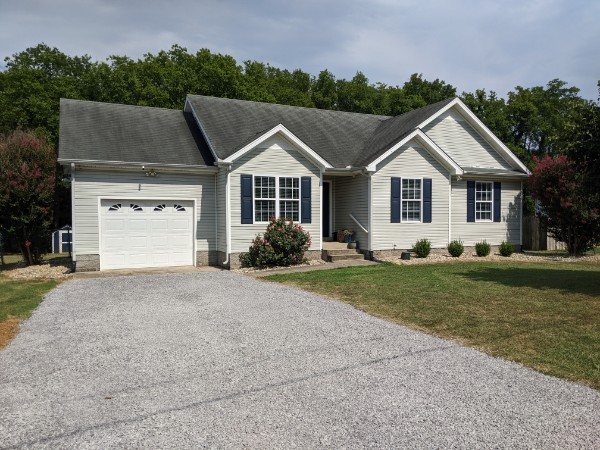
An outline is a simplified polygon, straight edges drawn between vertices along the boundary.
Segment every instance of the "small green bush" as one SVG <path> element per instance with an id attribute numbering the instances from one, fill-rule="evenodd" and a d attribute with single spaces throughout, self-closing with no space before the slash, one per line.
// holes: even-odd
<path id="1" fill-rule="evenodd" d="M 453 241 L 449 243 L 447 249 L 451 256 L 455 257 L 459 257 L 464 251 L 464 246 L 462 242 L 458 240 L 453 240 Z"/>
<path id="2" fill-rule="evenodd" d="M 256 267 L 287 266 L 301 264 L 304 260 L 304 254 L 311 244 L 309 232 L 305 232 L 301 226 L 281 218 L 276 219 L 272 218 L 263 236 L 257 235 L 253 241 L 248 252 L 241 255 L 240 260 L 243 266 L 248 267 Z"/>
<path id="3" fill-rule="evenodd" d="M 513 244 L 507 241 L 503 241 L 500 245 L 499 247 L 499 251 L 502 256 L 507 257 L 511 256 L 514 251 L 514 249 Z"/>
<path id="4" fill-rule="evenodd" d="M 491 250 L 491 246 L 484 240 L 483 242 L 479 242 L 475 244 L 475 248 L 477 256 L 480 257 L 484 257 L 489 255 Z"/>
<path id="5" fill-rule="evenodd" d="M 413 246 L 413 250 L 418 258 L 426 258 L 429 254 L 431 250 L 431 242 L 427 239 L 421 239 L 416 242 Z"/>

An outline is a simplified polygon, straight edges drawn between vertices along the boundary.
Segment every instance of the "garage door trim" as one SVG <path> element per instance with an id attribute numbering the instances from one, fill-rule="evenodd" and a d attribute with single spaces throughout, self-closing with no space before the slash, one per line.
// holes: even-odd
<path id="1" fill-rule="evenodd" d="M 144 201 L 173 201 L 192 202 L 193 211 L 192 224 L 192 248 L 193 252 L 192 256 L 192 260 L 194 267 L 196 264 L 197 244 L 197 240 L 196 236 L 197 232 L 198 213 L 197 206 L 197 199 L 192 197 L 172 197 L 154 196 L 156 195 L 142 197 L 140 196 L 131 196 L 124 194 L 126 195 L 114 196 L 99 196 L 98 199 L 97 209 L 98 213 L 98 251 L 100 262 L 100 270 L 106 270 L 103 266 L 102 241 L 102 200 L 121 200 Z"/>

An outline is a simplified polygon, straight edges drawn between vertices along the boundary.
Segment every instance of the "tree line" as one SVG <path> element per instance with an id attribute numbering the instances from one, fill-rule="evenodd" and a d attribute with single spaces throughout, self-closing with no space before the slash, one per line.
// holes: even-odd
<path id="1" fill-rule="evenodd" d="M 338 78 L 326 69 L 315 76 L 301 70 L 280 69 L 258 61 L 245 61 L 240 65 L 233 57 L 202 49 L 194 53 L 177 45 L 156 54 L 149 53 L 136 60 L 126 56 L 111 56 L 105 61 L 94 61 L 90 55 L 72 56 L 42 43 L 5 58 L 6 69 L 0 72 L 0 135 L 8 136 L 16 130 L 32 130 L 35 136 L 26 139 L 21 135 L 5 140 L 0 150 L 15 147 L 15 142 L 28 142 L 29 149 L 33 138 L 41 138 L 52 147 L 57 148 L 59 123 L 59 98 L 66 98 L 146 106 L 181 109 L 187 93 L 334 110 L 394 116 L 458 95 L 491 130 L 503 142 L 532 169 L 536 166 L 533 156 L 565 154 L 585 172 L 585 195 L 595 201 L 591 214 L 597 206 L 600 169 L 598 143 L 598 103 L 581 98 L 579 89 L 559 79 L 550 80 L 545 86 L 522 87 L 517 86 L 503 97 L 495 92 L 483 89 L 457 94 L 457 88 L 439 78 L 431 81 L 416 73 L 401 85 L 388 85 L 378 82 L 373 83 L 360 71 L 350 80 Z M 63 184 L 58 170 L 54 225 L 62 225 L 68 217 L 68 187 Z M 0 195 L 1 218 L 6 216 L 6 204 Z M 7 167 L 2 167 L 0 183 L 6 181 Z M 0 159 L 5 162 L 11 159 L 5 157 Z M 15 177 L 15 170 L 8 170 Z"/>

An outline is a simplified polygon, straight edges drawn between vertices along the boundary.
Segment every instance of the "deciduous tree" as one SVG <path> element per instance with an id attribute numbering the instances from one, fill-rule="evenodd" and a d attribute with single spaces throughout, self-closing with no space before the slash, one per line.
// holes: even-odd
<path id="1" fill-rule="evenodd" d="M 52 219 L 55 184 L 56 155 L 54 149 L 42 138 L 29 131 L 18 130 L 0 137 L 0 233 L 19 245 L 27 265 L 40 262 L 43 251 L 48 247 L 50 240 L 50 231 L 53 223 Z"/>
<path id="2" fill-rule="evenodd" d="M 553 157 L 546 155 L 541 158 L 533 157 L 536 166 L 529 180 L 529 184 L 533 195 L 539 202 L 540 210 L 538 214 L 542 223 L 557 240 L 564 242 L 570 255 L 580 255 L 600 241 L 600 213 L 597 203 L 586 195 L 585 180 L 585 173 L 571 160 L 565 155 L 558 155 Z"/>

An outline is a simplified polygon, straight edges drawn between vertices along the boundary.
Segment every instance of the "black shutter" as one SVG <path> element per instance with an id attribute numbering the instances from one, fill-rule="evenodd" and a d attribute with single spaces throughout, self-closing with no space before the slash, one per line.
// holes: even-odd
<path id="1" fill-rule="evenodd" d="M 501 222 L 501 182 L 494 182 L 493 185 L 493 222 Z"/>
<path id="2" fill-rule="evenodd" d="M 253 202 L 252 197 L 253 184 L 252 175 L 246 174 L 241 174 L 241 224 L 253 224 Z"/>
<path id="3" fill-rule="evenodd" d="M 423 223 L 432 223 L 432 179 L 425 178 L 423 181 Z"/>
<path id="4" fill-rule="evenodd" d="M 467 222 L 475 222 L 475 181 L 467 181 Z"/>
<path id="5" fill-rule="evenodd" d="M 400 223 L 401 197 L 401 178 L 396 177 L 392 177 L 391 180 L 391 223 Z"/>
<path id="6" fill-rule="evenodd" d="M 311 177 L 301 177 L 301 223 L 311 223 Z"/>

